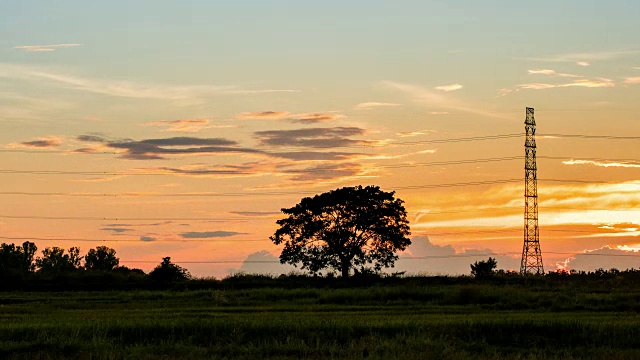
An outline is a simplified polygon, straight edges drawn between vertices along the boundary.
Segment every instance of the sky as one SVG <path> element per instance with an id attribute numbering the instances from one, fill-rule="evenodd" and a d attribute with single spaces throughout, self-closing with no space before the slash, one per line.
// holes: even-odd
<path id="1" fill-rule="evenodd" d="M 414 243 L 401 256 L 394 271 L 427 274 L 465 274 L 473 261 L 496 256 L 499 268 L 519 270 L 523 241 L 525 107 L 535 107 L 541 247 L 546 270 L 640 267 L 640 71 L 640 3 L 636 1 L 331 1 L 108 1 L 26 1 L 0 3 L 0 204 L 0 242 L 34 241 L 39 248 L 79 246 L 83 253 L 99 244 L 115 248 L 124 265 L 150 270 L 166 255 L 198 276 L 224 276 L 237 272 L 288 272 L 294 268 L 278 264 L 279 247 L 269 241 L 285 208 L 294 206 L 303 197 L 346 186 L 377 185 L 405 201 Z"/>

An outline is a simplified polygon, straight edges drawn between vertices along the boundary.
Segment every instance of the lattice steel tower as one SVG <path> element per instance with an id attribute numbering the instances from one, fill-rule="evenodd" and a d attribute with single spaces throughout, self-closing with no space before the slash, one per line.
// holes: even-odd
<path id="1" fill-rule="evenodd" d="M 536 155 L 536 146 L 535 137 L 536 127 L 533 108 L 526 108 L 525 131 L 526 129 L 525 152 L 526 156 L 525 161 L 525 201 L 524 224 L 524 243 L 522 255 L 520 272 L 522 275 L 531 274 L 544 274 L 544 272 L 539 240 L 538 211 L 537 176 Z"/>

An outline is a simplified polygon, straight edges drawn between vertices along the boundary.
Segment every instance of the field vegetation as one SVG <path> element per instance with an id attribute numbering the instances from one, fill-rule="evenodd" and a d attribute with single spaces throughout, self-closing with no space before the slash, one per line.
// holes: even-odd
<path id="1" fill-rule="evenodd" d="M 87 284 L 95 284 L 97 273 L 85 272 L 66 277 L 40 279 L 28 288 L 0 292 L 0 358 L 15 359 L 153 359 L 222 358 L 233 359 L 262 358 L 283 359 L 287 358 L 458 359 L 579 359 L 583 358 L 640 359 L 640 272 L 599 271 L 579 274 L 552 274 L 542 277 L 524 277 L 501 273 L 486 279 L 467 277 L 405 277 L 355 276 L 349 279 L 295 275 L 278 277 L 238 275 L 222 279 L 195 279 L 160 283 L 140 278 L 122 278 L 112 283 L 127 287 L 108 291 Z M 38 288 L 46 282 L 58 281 L 59 287 Z M 93 276 L 91 283 L 84 276 Z"/>

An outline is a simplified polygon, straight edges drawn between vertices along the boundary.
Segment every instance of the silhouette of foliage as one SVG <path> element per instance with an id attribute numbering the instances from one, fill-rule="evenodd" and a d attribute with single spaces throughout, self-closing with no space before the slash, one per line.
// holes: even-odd
<path id="1" fill-rule="evenodd" d="M 34 271 L 34 258 L 37 248 L 35 244 L 27 241 L 21 246 L 15 246 L 15 244 L 10 244 L 2 243 L 0 246 L 0 274 L 19 273 L 28 273 Z"/>
<path id="2" fill-rule="evenodd" d="M 73 271 L 79 269 L 81 260 L 80 251 L 78 247 L 71 247 L 65 255 L 64 249 L 57 247 L 53 247 L 51 248 L 45 248 L 42 252 L 43 256 L 36 258 L 36 266 L 39 272 L 50 273 L 56 273 Z"/>
<path id="3" fill-rule="evenodd" d="M 181 281 L 190 279 L 191 277 L 187 269 L 181 267 L 175 264 L 170 261 L 170 257 L 164 257 L 162 262 L 155 268 L 151 271 L 149 275 L 152 280 L 162 282 L 166 282 Z"/>
<path id="4" fill-rule="evenodd" d="M 489 256 L 488 260 L 477 261 L 473 264 L 470 265 L 471 269 L 471 273 L 474 277 L 479 278 L 487 278 L 491 277 L 495 274 L 495 270 L 497 267 L 497 261 Z"/>
<path id="5" fill-rule="evenodd" d="M 90 249 L 84 258 L 85 260 L 85 264 L 84 266 L 86 270 L 95 271 L 112 271 L 119 266 L 119 260 L 116 256 L 116 250 L 105 246 L 99 246 L 94 249 Z"/>
<path id="6" fill-rule="evenodd" d="M 343 278 L 348 278 L 351 270 L 363 274 L 373 271 L 378 272 L 384 267 L 392 267 L 398 258 L 396 252 L 406 249 L 412 242 L 406 237 L 411 233 L 402 200 L 394 198 L 395 192 L 386 192 L 375 186 L 341 188 L 311 197 L 304 198 L 294 207 L 281 209 L 289 217 L 276 221 L 280 227 L 270 239 L 276 244 L 284 244 L 284 248 L 280 256 L 281 263 L 302 264 L 302 268 L 314 274 L 324 269 L 340 271 Z"/>

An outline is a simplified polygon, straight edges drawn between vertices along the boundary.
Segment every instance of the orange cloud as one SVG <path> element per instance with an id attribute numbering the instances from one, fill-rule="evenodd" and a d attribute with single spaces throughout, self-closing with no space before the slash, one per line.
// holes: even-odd
<path id="1" fill-rule="evenodd" d="M 612 167 L 633 168 L 640 168 L 640 164 L 636 163 L 622 162 L 605 162 L 589 160 L 569 160 L 561 162 L 566 165 L 591 165 L 601 167 Z"/>
<path id="2" fill-rule="evenodd" d="M 436 131 L 434 130 L 418 130 L 420 131 L 401 132 L 396 133 L 397 136 L 402 137 L 412 137 L 417 136 L 430 134 Z"/>
<path id="3" fill-rule="evenodd" d="M 545 75 L 561 77 L 565 77 L 578 78 L 583 76 L 565 73 L 558 73 L 557 71 L 549 69 L 543 69 L 539 70 L 528 70 L 529 75 Z"/>
<path id="4" fill-rule="evenodd" d="M 190 120 L 184 119 L 186 120 L 164 120 L 154 121 L 146 123 L 141 124 L 141 126 L 154 126 L 165 127 L 162 131 L 169 132 L 187 132 L 189 133 L 198 132 L 205 129 L 214 128 L 228 128 L 235 127 L 232 125 L 210 125 L 210 121 L 206 119 L 198 119 Z"/>
<path id="5" fill-rule="evenodd" d="M 360 103 L 354 106 L 355 109 L 362 110 L 367 110 L 376 108 L 387 107 L 396 107 L 401 105 L 396 103 L 378 102 L 363 102 L 365 103 Z"/>
<path id="6" fill-rule="evenodd" d="M 629 77 L 624 80 L 625 85 L 626 84 L 640 84 L 640 77 Z"/>
<path id="7" fill-rule="evenodd" d="M 284 119 L 289 117 L 290 113 L 285 111 L 264 111 L 262 112 L 247 112 L 241 113 L 236 116 L 236 119 Z"/>
<path id="8" fill-rule="evenodd" d="M 463 86 L 459 84 L 452 84 L 448 85 L 444 85 L 435 87 L 436 90 L 439 90 L 447 92 L 455 91 L 463 88 Z"/>
<path id="9" fill-rule="evenodd" d="M 337 120 L 343 118 L 344 115 L 333 112 L 328 112 L 306 113 L 295 114 L 285 111 L 264 111 L 262 112 L 249 112 L 241 113 L 236 116 L 236 119 L 276 119 L 274 120 L 284 119 L 299 123 L 305 123 L 310 124 Z"/>
<path id="10" fill-rule="evenodd" d="M 15 143 L 8 144 L 8 147 L 13 148 L 17 147 L 26 148 L 32 148 L 49 149 L 57 147 L 63 143 L 63 138 L 55 136 L 48 136 L 44 137 L 40 137 L 34 140 L 26 141 Z"/>

